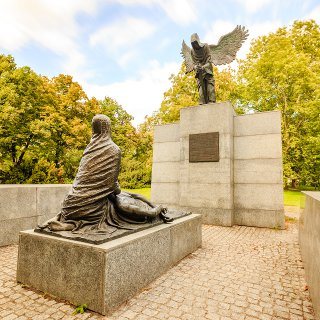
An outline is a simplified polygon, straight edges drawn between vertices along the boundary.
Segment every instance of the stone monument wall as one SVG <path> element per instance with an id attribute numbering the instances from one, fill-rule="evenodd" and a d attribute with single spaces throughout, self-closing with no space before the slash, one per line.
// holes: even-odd
<path id="1" fill-rule="evenodd" d="M 27 185 L 8 185 L 0 185 L 0 246 L 14 244 L 18 243 L 19 233 L 22 230 L 35 228 L 39 224 L 55 216 L 60 210 L 63 199 L 71 187 L 69 184 L 55 184 L 37 185 L 33 184 Z"/>
<path id="2" fill-rule="evenodd" d="M 151 198 L 154 202 L 202 214 L 203 222 L 207 224 L 230 226 L 234 224 L 265 227 L 284 227 L 282 177 L 281 122 L 280 112 L 266 112 L 240 116 L 236 115 L 231 104 L 227 102 L 180 109 L 180 123 L 157 126 L 154 133 L 153 165 Z M 208 149 L 205 140 L 201 140 L 201 134 L 216 133 L 219 137 L 218 148 Z M 199 145 L 190 143 L 191 138 L 199 139 Z M 207 161 L 209 153 L 216 153 L 218 157 L 214 154 L 211 160 Z M 195 157 L 196 161 L 189 159 L 190 154 Z"/>
<path id="3" fill-rule="evenodd" d="M 152 177 L 152 183 L 153 187 L 151 190 L 151 198 L 156 199 L 158 203 L 165 203 L 169 205 L 178 205 L 179 201 L 180 162 L 180 124 L 168 124 L 170 125 L 157 126 L 155 129 L 153 151 L 154 156 L 153 160 Z"/>
<path id="4" fill-rule="evenodd" d="M 315 319 L 320 319 L 320 274 L 319 270 L 320 262 L 320 192 L 310 192 L 304 192 L 306 199 L 301 201 L 301 206 L 299 224 L 299 241 L 300 247 L 307 283 L 315 313 Z"/>
<path id="5" fill-rule="evenodd" d="M 234 223 L 238 225 L 243 225 L 267 227 L 281 227 L 283 224 L 283 194 L 282 171 L 281 117 L 280 112 L 266 112 L 239 116 L 234 117 Z"/>

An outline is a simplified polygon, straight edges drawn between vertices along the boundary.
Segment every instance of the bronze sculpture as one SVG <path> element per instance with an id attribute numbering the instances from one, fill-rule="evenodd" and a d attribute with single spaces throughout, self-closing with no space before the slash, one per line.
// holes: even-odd
<path id="1" fill-rule="evenodd" d="M 141 196 L 131 193 L 121 192 L 118 181 L 118 177 L 120 168 L 121 154 L 119 147 L 111 140 L 111 123 L 107 116 L 99 114 L 95 116 L 92 121 L 92 137 L 90 142 L 84 152 L 71 190 L 64 200 L 61 211 L 52 219 L 51 219 L 34 230 L 38 232 L 45 232 L 53 235 L 64 236 L 75 238 L 69 233 L 85 235 L 77 240 L 88 241 L 87 235 L 100 235 L 105 234 L 105 241 L 113 236 L 113 234 L 124 234 L 124 232 L 119 232 L 119 229 L 126 230 L 137 230 L 144 224 L 156 224 L 161 222 L 170 222 L 174 219 L 167 215 L 167 209 L 160 206 L 156 206 Z M 93 238 L 91 242 L 96 243 Z"/>
<path id="2" fill-rule="evenodd" d="M 235 59 L 237 51 L 239 50 L 242 44 L 248 38 L 248 31 L 245 27 L 237 26 L 233 31 L 225 35 L 220 38 L 217 45 L 210 45 L 206 43 L 201 43 L 197 32 L 191 35 L 191 49 L 183 40 L 181 52 L 186 66 L 186 73 L 193 71 L 195 71 L 195 75 L 199 92 L 199 104 L 213 103 L 216 102 L 215 87 L 215 83 L 212 64 L 219 65 L 230 63 Z"/>

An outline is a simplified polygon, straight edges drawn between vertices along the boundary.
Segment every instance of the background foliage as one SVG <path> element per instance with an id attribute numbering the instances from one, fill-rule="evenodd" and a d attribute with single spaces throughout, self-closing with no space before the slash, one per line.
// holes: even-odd
<path id="1" fill-rule="evenodd" d="M 180 109 L 198 104 L 198 95 L 194 74 L 185 75 L 185 67 L 182 63 L 180 71 L 171 77 L 171 88 L 165 93 L 160 108 L 151 116 L 145 118 L 145 122 L 136 128 L 131 124 L 132 116 L 112 98 L 108 97 L 101 101 L 94 98 L 89 99 L 79 84 L 68 75 L 60 75 L 51 79 L 37 74 L 28 67 L 17 67 L 12 56 L 0 55 L 0 183 L 69 183 L 73 180 L 84 149 L 91 137 L 91 120 L 94 114 L 101 113 L 108 115 L 112 123 L 113 140 L 119 145 L 122 151 L 122 166 L 119 180 L 123 188 L 142 188 L 150 185 L 151 179 L 153 133 L 154 125 L 174 122 L 179 120 Z M 285 186 L 305 186 L 320 189 L 320 27 L 312 19 L 308 21 L 296 21 L 292 26 L 280 28 L 276 32 L 259 38 L 253 41 L 247 58 L 238 62 L 238 69 L 225 68 L 221 69 L 214 67 L 216 86 L 217 101 L 230 100 L 238 113 L 280 110 L 282 114 L 282 131 Z"/>
<path id="2" fill-rule="evenodd" d="M 149 135 L 134 128 L 131 123 L 132 118 L 116 101 L 107 97 L 103 100 L 89 99 L 79 84 L 73 81 L 70 75 L 60 75 L 51 79 L 38 75 L 27 67 L 18 68 L 11 56 L 0 55 L 0 183 L 69 183 L 74 179 L 83 151 L 90 140 L 91 134 L 91 118 L 99 112 L 108 115 L 112 121 L 113 140 L 118 144 L 122 151 L 122 165 L 120 179 L 123 187 L 142 187 L 150 184 L 151 169 L 150 154 L 152 147 Z"/>

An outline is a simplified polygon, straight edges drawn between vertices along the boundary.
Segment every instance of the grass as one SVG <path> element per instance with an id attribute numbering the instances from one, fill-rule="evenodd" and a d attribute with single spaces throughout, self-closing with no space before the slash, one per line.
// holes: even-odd
<path id="1" fill-rule="evenodd" d="M 297 221 L 297 218 L 293 217 L 285 216 L 285 221 L 289 223 L 297 223 L 298 219 Z"/>
<path id="2" fill-rule="evenodd" d="M 287 206 L 295 206 L 300 207 L 300 202 L 301 200 L 304 204 L 305 199 L 305 195 L 298 191 L 285 190 L 284 193 L 284 205 Z"/>
<path id="3" fill-rule="evenodd" d="M 142 188 L 138 189 L 123 189 L 123 191 L 127 191 L 128 192 L 140 194 L 149 200 L 150 200 L 151 196 L 151 188 Z"/>
<path id="4" fill-rule="evenodd" d="M 287 206 L 295 206 L 300 207 L 300 200 L 304 201 L 306 196 L 299 191 L 284 190 L 284 205 Z M 124 189 L 124 191 L 140 194 L 149 199 L 151 198 L 151 188 L 141 188 L 139 189 Z"/>

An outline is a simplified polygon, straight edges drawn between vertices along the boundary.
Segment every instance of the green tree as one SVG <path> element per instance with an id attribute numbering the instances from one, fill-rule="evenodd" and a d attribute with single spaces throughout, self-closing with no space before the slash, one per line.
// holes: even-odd
<path id="1" fill-rule="evenodd" d="M 179 120 L 180 112 L 181 108 L 198 105 L 199 96 L 194 72 L 187 74 L 185 72 L 186 68 L 183 62 L 177 75 L 172 75 L 170 78 L 172 84 L 170 88 L 164 93 L 164 97 L 159 110 L 153 117 L 155 122 L 162 123 L 171 123 Z M 235 102 L 237 98 L 237 93 L 236 91 L 237 85 L 235 81 L 235 72 L 230 68 L 219 69 L 214 67 L 215 82 L 217 102 L 229 100 Z"/>
<path id="2" fill-rule="evenodd" d="M 30 176 L 35 162 L 31 152 L 43 142 L 43 106 L 45 105 L 48 94 L 46 90 L 45 79 L 35 73 L 28 67 L 24 67 L 18 68 L 11 56 L 0 55 L 0 181 L 8 183 L 24 182 L 26 177 Z"/>
<path id="3" fill-rule="evenodd" d="M 44 109 L 45 123 L 45 128 L 47 132 L 47 138 L 38 151 L 49 163 L 54 165 L 55 171 L 58 174 L 56 182 L 64 183 L 72 181 L 75 175 L 83 151 L 91 136 L 91 120 L 94 115 L 100 111 L 97 99 L 89 99 L 79 84 L 73 81 L 72 76 L 59 74 L 59 76 L 47 80 L 47 89 L 50 94 L 50 98 Z M 28 182 L 35 182 L 33 176 L 29 178 Z M 52 165 L 48 166 L 52 169 Z"/>
<path id="4" fill-rule="evenodd" d="M 282 130 L 284 173 L 285 184 L 296 187 L 298 182 L 319 186 L 319 176 L 320 172 L 319 161 L 319 117 L 320 93 L 319 89 L 320 77 L 320 29 L 314 20 L 308 21 L 296 21 L 291 28 L 284 27 L 279 29 L 274 33 L 259 38 L 253 42 L 246 60 L 240 62 L 238 75 L 239 83 L 238 92 L 240 92 L 239 99 L 240 105 L 248 110 L 263 111 L 280 110 L 282 114 Z"/>
<path id="5" fill-rule="evenodd" d="M 102 101 L 100 101 L 101 112 L 110 118 L 112 125 L 112 140 L 120 147 L 122 156 L 121 165 L 121 169 L 119 177 L 119 181 L 122 188 L 136 188 L 148 186 L 150 185 L 151 175 L 151 167 L 150 160 L 147 155 L 150 153 L 150 146 L 147 135 L 145 135 L 135 129 L 131 122 L 134 118 L 129 114 L 114 100 L 111 98 L 107 97 Z"/>
<path id="6" fill-rule="evenodd" d="M 137 143 L 136 129 L 134 127 L 131 122 L 133 118 L 126 110 L 113 99 L 109 97 L 105 97 L 105 99 L 99 102 L 100 108 L 100 112 L 106 115 L 110 118 L 112 126 L 112 138 L 115 143 L 120 147 L 123 159 L 124 158 L 131 155 L 135 152 L 135 148 Z"/>

